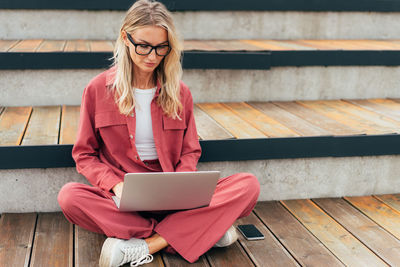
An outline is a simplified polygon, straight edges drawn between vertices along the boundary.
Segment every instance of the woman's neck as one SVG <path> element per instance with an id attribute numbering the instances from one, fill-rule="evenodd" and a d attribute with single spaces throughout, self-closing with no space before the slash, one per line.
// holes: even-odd
<path id="1" fill-rule="evenodd" d="M 155 76 L 153 71 L 153 73 L 143 72 L 137 71 L 139 72 L 135 72 L 132 85 L 134 88 L 143 89 L 147 89 L 154 88 L 156 85 Z"/>

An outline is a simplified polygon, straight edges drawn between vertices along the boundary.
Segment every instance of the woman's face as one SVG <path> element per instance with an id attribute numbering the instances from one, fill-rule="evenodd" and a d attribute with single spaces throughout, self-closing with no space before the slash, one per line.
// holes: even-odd
<path id="1" fill-rule="evenodd" d="M 168 35 L 167 30 L 161 27 L 157 26 L 145 26 L 145 27 L 138 29 L 134 32 L 130 34 L 135 44 L 142 45 L 159 46 L 163 46 L 168 45 Z M 134 65 L 134 70 L 136 73 L 141 72 L 153 72 L 157 67 L 165 56 L 158 56 L 154 48 L 149 55 L 140 55 L 135 52 L 135 47 L 129 39 L 125 31 L 122 34 L 125 43 L 129 48 L 131 60 L 133 61 Z M 140 46 L 137 47 L 139 53 Z"/>

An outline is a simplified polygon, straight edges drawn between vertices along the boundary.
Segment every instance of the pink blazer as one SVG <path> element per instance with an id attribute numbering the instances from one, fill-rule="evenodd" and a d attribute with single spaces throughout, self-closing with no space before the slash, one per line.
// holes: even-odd
<path id="1" fill-rule="evenodd" d="M 149 170 L 140 159 L 135 147 L 136 118 L 134 112 L 127 117 L 120 113 L 112 95 L 106 87 L 113 83 L 114 73 L 114 68 L 110 68 L 92 79 L 84 90 L 81 106 L 79 127 L 75 144 L 72 151 L 72 155 L 76 163 L 76 168 L 78 172 L 85 176 L 92 185 L 108 191 L 115 185 L 123 180 L 124 174 L 128 172 L 148 172 Z M 155 101 L 161 90 L 159 84 L 151 105 L 152 126 L 155 144 L 161 167 L 164 172 L 196 171 L 196 166 L 201 153 L 193 112 L 193 102 L 191 93 L 186 85 L 181 81 L 180 86 L 180 96 L 183 107 L 182 120 L 173 119 L 165 115 L 160 107 L 158 107 Z"/>

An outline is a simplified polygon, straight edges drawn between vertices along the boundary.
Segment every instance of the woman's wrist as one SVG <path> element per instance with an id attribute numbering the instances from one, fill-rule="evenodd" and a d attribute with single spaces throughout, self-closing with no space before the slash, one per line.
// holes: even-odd
<path id="1" fill-rule="evenodd" d="M 115 185 L 112 189 L 115 195 L 120 198 L 121 196 L 123 184 L 123 182 L 119 182 L 119 183 Z"/>

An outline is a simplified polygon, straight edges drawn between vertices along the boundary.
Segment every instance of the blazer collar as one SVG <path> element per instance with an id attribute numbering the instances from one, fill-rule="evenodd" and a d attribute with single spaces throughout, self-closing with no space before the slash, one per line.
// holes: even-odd
<path id="1" fill-rule="evenodd" d="M 116 74 L 116 70 L 117 70 L 116 66 L 114 66 L 107 70 L 106 77 L 106 85 L 107 87 L 110 86 L 114 83 Z M 157 81 L 157 89 L 155 93 L 155 97 L 157 97 L 159 94 L 161 90 L 161 85 L 158 79 Z"/>

